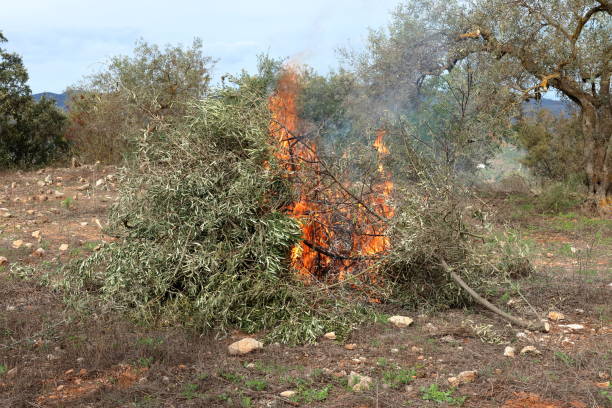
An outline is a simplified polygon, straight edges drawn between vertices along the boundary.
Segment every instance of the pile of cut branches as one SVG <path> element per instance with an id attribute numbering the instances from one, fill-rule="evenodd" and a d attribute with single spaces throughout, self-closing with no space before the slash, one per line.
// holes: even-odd
<path id="1" fill-rule="evenodd" d="M 285 169 L 275 161 L 269 134 L 270 115 L 265 83 L 244 75 L 235 86 L 227 86 L 194 105 L 185 120 L 163 126 L 143 138 L 138 153 L 123 172 L 119 200 L 111 211 L 109 232 L 119 239 L 104 246 L 92 256 L 66 269 L 66 288 L 80 297 L 85 289 L 108 306 L 128 312 L 140 319 L 165 323 L 180 322 L 202 330 L 211 329 L 222 332 L 234 327 L 247 332 L 268 331 L 268 338 L 289 343 L 313 341 L 327 330 L 345 334 L 363 315 L 362 311 L 338 297 L 327 297 L 300 282 L 293 274 L 289 265 L 290 248 L 299 240 L 301 233 L 298 222 L 283 212 L 283 208 L 294 198 Z"/>

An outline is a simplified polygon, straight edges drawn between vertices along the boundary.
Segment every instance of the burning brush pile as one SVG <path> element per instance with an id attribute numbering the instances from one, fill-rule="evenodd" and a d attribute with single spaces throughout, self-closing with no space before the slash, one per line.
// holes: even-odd
<path id="1" fill-rule="evenodd" d="M 64 269 L 63 289 L 82 299 L 100 300 L 111 309 L 125 311 L 140 319 L 165 324 L 177 322 L 201 329 L 266 331 L 270 340 L 292 343 L 314 341 L 325 332 L 334 330 L 341 336 L 367 317 L 372 303 L 399 302 L 404 305 L 439 304 L 450 306 L 469 303 L 467 296 L 451 281 L 440 262 L 446 260 L 475 290 L 500 279 L 508 264 L 501 252 L 474 238 L 450 194 L 431 189 L 402 188 L 400 195 L 385 164 L 390 152 L 384 141 L 389 131 L 383 128 L 373 130 L 371 148 L 373 162 L 366 181 L 357 181 L 349 171 L 342 173 L 319 154 L 317 144 L 301 135 L 297 103 L 298 87 L 295 72 L 287 71 L 276 81 L 245 75 L 192 107 L 190 116 L 182 122 L 166 124 L 142 139 L 136 158 L 123 170 L 120 199 L 111 212 L 109 233 L 119 238 L 90 257 Z M 268 91 L 273 83 L 276 90 L 271 97 Z"/>

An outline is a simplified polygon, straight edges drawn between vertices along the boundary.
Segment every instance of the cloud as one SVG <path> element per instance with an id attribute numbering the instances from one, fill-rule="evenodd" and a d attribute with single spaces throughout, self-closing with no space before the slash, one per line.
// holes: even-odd
<path id="1" fill-rule="evenodd" d="M 274 57 L 287 58 L 300 55 L 300 60 L 324 71 L 336 64 L 335 49 L 349 41 L 357 47 L 361 44 L 368 26 L 377 27 L 386 23 L 389 11 L 398 0 L 334 0 L 313 0 L 309 2 L 280 0 L 227 0 L 220 2 L 193 0 L 157 0 L 141 1 L 109 0 L 102 2 L 75 0 L 23 0 L 19 1 L 4 1 L 2 7 L 4 32 L 9 40 L 9 48 L 21 54 L 30 73 L 31 86 L 34 91 L 61 91 L 87 74 L 98 69 L 103 61 L 111 55 L 129 54 L 138 38 L 142 37 L 147 41 L 160 44 L 175 43 L 189 44 L 196 35 L 203 40 L 205 52 L 219 60 L 215 71 L 219 74 L 237 72 L 241 69 L 254 70 L 257 61 L 256 54 L 267 53 Z"/>

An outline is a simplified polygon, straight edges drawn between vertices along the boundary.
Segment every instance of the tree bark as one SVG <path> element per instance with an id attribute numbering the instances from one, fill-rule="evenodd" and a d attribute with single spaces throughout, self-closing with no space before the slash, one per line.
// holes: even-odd
<path id="1" fill-rule="evenodd" d="M 612 158 L 612 115 L 608 106 L 603 106 L 598 109 L 590 103 L 586 103 L 582 105 L 582 128 L 585 139 L 585 169 L 589 193 L 589 203 L 602 213 L 608 213 L 612 212 L 612 170 L 611 166 Z"/>

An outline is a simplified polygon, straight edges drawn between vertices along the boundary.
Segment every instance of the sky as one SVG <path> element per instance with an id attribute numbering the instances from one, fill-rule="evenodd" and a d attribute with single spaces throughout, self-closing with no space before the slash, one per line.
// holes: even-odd
<path id="1" fill-rule="evenodd" d="M 45 91 L 59 93 L 81 80 L 84 76 L 101 70 L 109 57 L 116 55 L 130 55 L 136 41 L 141 38 L 150 43 L 190 45 L 194 37 L 200 37 L 204 44 L 204 53 L 218 60 L 214 72 L 216 78 L 226 73 L 236 73 L 243 69 L 254 71 L 257 54 L 266 53 L 273 57 L 292 58 L 312 66 L 323 73 L 338 65 L 337 47 L 362 48 L 369 28 L 379 28 L 388 24 L 390 13 L 401 0 L 147 0 L 0 0 L 0 28 L 9 41 L 6 48 L 21 55 L 30 76 L 30 86 L 34 94 Z"/>

